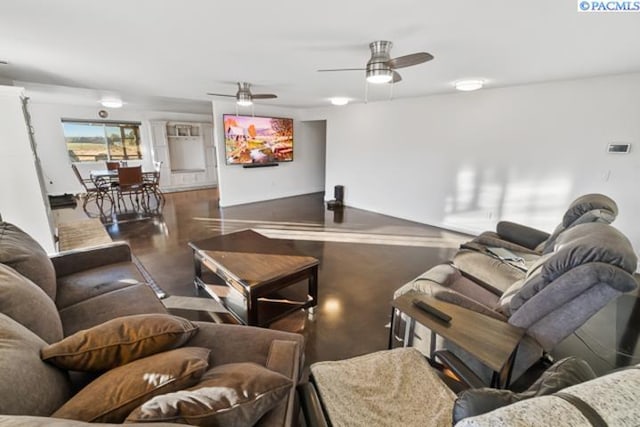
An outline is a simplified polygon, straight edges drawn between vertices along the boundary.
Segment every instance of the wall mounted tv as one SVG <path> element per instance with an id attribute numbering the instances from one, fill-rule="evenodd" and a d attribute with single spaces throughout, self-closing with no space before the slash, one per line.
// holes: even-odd
<path id="1" fill-rule="evenodd" d="M 224 114 L 223 118 L 225 135 L 225 150 L 226 164 L 230 165 L 237 164 L 245 165 L 250 164 L 269 164 L 293 161 L 293 119 L 272 117 L 248 116 Z"/>

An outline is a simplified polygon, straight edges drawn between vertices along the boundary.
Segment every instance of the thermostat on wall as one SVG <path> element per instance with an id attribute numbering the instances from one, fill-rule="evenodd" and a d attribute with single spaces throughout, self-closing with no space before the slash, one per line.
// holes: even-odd
<path id="1" fill-rule="evenodd" d="M 607 145 L 607 152 L 610 153 L 614 153 L 625 154 L 630 152 L 631 144 L 627 143 L 626 144 L 618 143 L 612 143 Z"/>

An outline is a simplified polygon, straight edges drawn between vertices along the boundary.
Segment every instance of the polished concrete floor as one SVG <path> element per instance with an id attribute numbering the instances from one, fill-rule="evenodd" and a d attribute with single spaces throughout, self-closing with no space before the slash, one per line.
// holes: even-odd
<path id="1" fill-rule="evenodd" d="M 431 267 L 450 259 L 461 242 L 468 240 L 467 236 L 424 225 L 348 207 L 341 212 L 326 211 L 321 193 L 226 208 L 219 208 L 216 189 L 210 189 L 168 194 L 162 213 L 147 218 L 127 221 L 108 219 L 107 230 L 113 239 L 127 241 L 159 286 L 171 295 L 194 296 L 192 251 L 187 246 L 188 242 L 250 228 L 270 237 L 287 239 L 302 253 L 319 259 L 319 305 L 312 319 L 303 313 L 294 314 L 271 327 L 302 332 L 307 338 L 307 362 L 342 359 L 387 348 L 390 303 L 394 290 Z M 637 339 L 640 329 L 640 306 L 637 295 L 625 295 L 605 308 L 581 329 L 558 346 L 553 356 L 577 355 L 587 359 L 600 374 L 617 367 L 640 362 L 640 346 Z M 58 213 L 58 220 L 62 221 L 79 214 L 80 208 L 72 212 Z"/>

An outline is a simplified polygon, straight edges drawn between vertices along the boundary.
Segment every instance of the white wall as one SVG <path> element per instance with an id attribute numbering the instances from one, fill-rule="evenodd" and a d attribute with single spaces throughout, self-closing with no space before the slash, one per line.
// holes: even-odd
<path id="1" fill-rule="evenodd" d="M 256 115 L 294 118 L 294 158 L 292 162 L 281 163 L 276 167 L 244 168 L 240 165 L 225 165 L 225 156 L 223 114 L 236 114 L 235 103 L 213 101 L 214 119 L 214 130 L 218 159 L 218 175 L 220 206 L 229 206 L 316 192 L 324 191 L 324 157 L 325 143 L 324 128 L 321 124 L 301 122 L 298 118 L 298 110 L 254 104 L 253 113 Z M 238 108 L 238 115 L 252 115 L 252 108 Z"/>
<path id="2" fill-rule="evenodd" d="M 36 99 L 32 99 L 30 103 L 30 110 L 39 155 L 42 160 L 43 170 L 48 194 L 60 194 L 69 193 L 74 194 L 82 191 L 81 187 L 73 173 L 65 142 L 61 119 L 86 119 L 100 121 L 97 112 L 102 108 L 98 106 L 94 107 L 61 103 L 40 102 Z M 125 107 L 121 109 L 109 109 L 109 120 L 138 121 L 142 124 L 140 130 L 143 169 L 153 169 L 151 154 L 150 120 L 166 120 L 212 122 L 212 117 L 207 114 L 173 113 L 159 111 L 137 110 L 129 109 Z M 104 162 L 85 162 L 77 165 L 83 176 L 88 176 L 91 169 L 104 169 Z"/>
<path id="3" fill-rule="evenodd" d="M 0 213 L 4 221 L 14 224 L 22 229 L 40 243 L 47 252 L 51 253 L 55 251 L 53 235 L 49 218 L 48 204 L 45 200 L 38 178 L 34 154 L 32 150 L 20 98 L 23 94 L 22 88 L 0 86 L 0 153 Z"/>
<path id="4" fill-rule="evenodd" d="M 304 119 L 327 118 L 327 150 L 326 195 L 336 183 L 344 185 L 347 205 L 456 230 L 476 233 L 493 228 L 499 220 L 508 219 L 550 231 L 558 224 L 569 202 L 579 195 L 600 191 L 618 202 L 620 213 L 614 225 L 630 237 L 636 249 L 640 252 L 640 228 L 637 223 L 640 206 L 640 74 L 625 75 L 530 85 L 347 106 L 339 109 L 308 110 L 302 114 Z M 604 149 L 611 142 L 633 143 L 631 154 L 607 154 Z"/>

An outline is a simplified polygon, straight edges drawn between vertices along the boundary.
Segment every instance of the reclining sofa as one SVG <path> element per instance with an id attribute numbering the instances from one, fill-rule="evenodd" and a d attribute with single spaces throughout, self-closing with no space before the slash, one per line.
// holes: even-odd
<path id="1" fill-rule="evenodd" d="M 593 223 L 611 224 L 616 218 L 618 214 L 617 204 L 610 198 L 601 194 L 588 194 L 579 197 L 569 205 L 561 221 L 551 234 L 520 224 L 507 221 L 502 221 L 497 224 L 496 232 L 486 231 L 463 245 L 453 258 L 452 263 L 478 280 L 482 280 L 490 288 L 499 295 L 507 289 L 513 282 L 524 278 L 528 269 L 542 256 L 553 251 L 557 240 L 563 233 L 580 224 Z M 497 248 L 506 249 L 512 258 L 506 259 L 493 251 Z"/>
<path id="2" fill-rule="evenodd" d="M 588 222 L 570 227 L 558 235 L 552 249 L 541 256 L 520 276 L 512 277 L 510 283 L 502 277 L 503 290 L 486 279 L 495 271 L 490 271 L 480 279 L 474 276 L 476 270 L 470 273 L 455 263 L 436 266 L 400 288 L 395 293 L 394 298 L 413 290 L 427 294 L 433 297 L 492 317 L 524 330 L 525 334 L 518 348 L 512 374 L 514 381 L 546 353 L 551 351 L 557 344 L 577 329 L 610 301 L 623 293 L 635 290 L 638 284 L 633 276 L 637 266 L 637 257 L 628 239 L 613 226 L 600 222 Z M 450 351 L 477 375 L 485 384 L 489 384 L 492 372 L 473 357 L 452 343 L 444 341 L 436 344 L 436 348 Z M 416 332 L 420 339 L 420 348 L 425 352 L 431 347 L 430 335 L 426 329 L 417 325 Z M 479 252 L 478 257 L 489 258 Z M 490 263 L 486 268 L 493 268 Z"/>
<path id="3" fill-rule="evenodd" d="M 278 377 L 286 391 L 281 399 L 272 401 L 269 407 L 261 406 L 259 418 L 252 424 L 258 426 L 291 426 L 297 422 L 295 387 L 299 380 L 303 363 L 304 341 L 301 335 L 244 326 L 192 322 L 169 315 L 132 260 L 128 245 L 120 243 L 48 256 L 39 244 L 20 229 L 6 222 L 0 222 L 0 368 L 0 425 L 90 425 L 61 410 L 81 395 L 82 407 L 91 407 L 126 390 L 126 378 L 111 382 L 101 396 L 91 396 L 88 388 L 107 375 L 154 357 L 167 357 L 171 351 L 182 351 L 189 355 L 197 353 L 199 375 L 218 375 L 214 370 L 249 363 L 248 372 L 259 371 L 270 379 Z M 118 347 L 115 353 L 90 358 L 91 363 L 99 362 L 99 366 L 90 372 L 61 367 L 41 358 L 50 349 L 74 339 L 90 343 L 88 331 L 97 331 L 91 339 L 99 341 L 105 339 L 104 325 L 115 325 L 108 333 L 125 335 L 124 346 L 135 343 L 126 351 Z M 166 337 L 168 326 L 177 324 L 180 330 L 178 342 L 174 336 L 171 347 L 150 356 L 137 354 L 138 360 L 125 363 L 134 354 L 140 353 L 141 333 L 146 328 Z M 174 384 L 173 380 L 161 375 L 165 365 L 159 363 L 150 367 L 156 381 Z M 95 422 L 102 420 L 119 423 L 124 422 L 125 415 L 91 418 Z M 159 339 L 151 334 L 146 341 L 157 350 Z M 143 321 L 144 328 L 132 327 L 130 322 Z M 246 413 L 238 413 L 238 420 L 249 419 Z M 162 425 L 171 425 L 171 418 L 165 418 Z M 185 363 L 186 357 L 180 357 L 177 363 Z M 106 365 L 119 365 L 107 371 Z M 246 390 L 241 390 L 238 395 L 247 394 Z"/>

